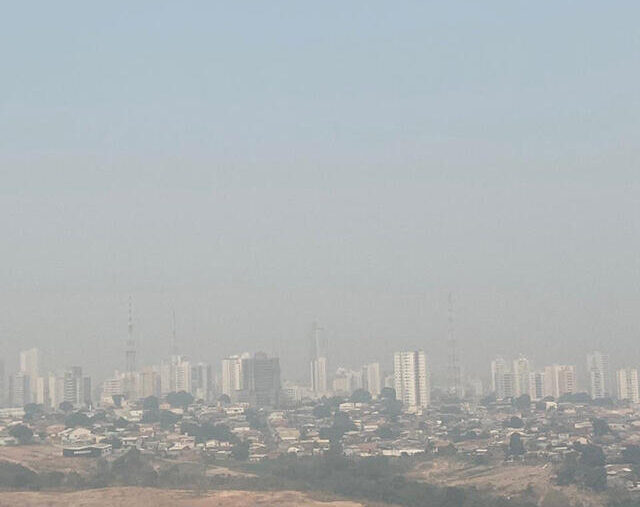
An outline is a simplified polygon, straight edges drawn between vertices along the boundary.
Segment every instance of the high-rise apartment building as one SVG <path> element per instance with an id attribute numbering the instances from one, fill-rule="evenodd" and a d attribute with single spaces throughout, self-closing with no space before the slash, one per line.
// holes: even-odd
<path id="1" fill-rule="evenodd" d="M 525 394 L 529 394 L 531 369 L 529 359 L 521 355 L 513 361 L 513 366 L 512 370 L 513 376 L 513 395 L 517 397 Z"/>
<path id="2" fill-rule="evenodd" d="M 396 352 L 394 355 L 394 370 L 396 397 L 406 406 L 412 409 L 428 407 L 429 401 L 429 381 L 426 361 L 426 357 L 424 351 L 412 351 L 410 352 Z"/>
<path id="3" fill-rule="evenodd" d="M 236 392 L 244 388 L 243 387 L 242 360 L 250 357 L 249 353 L 244 353 L 241 355 L 234 355 L 222 360 L 222 375 L 221 385 L 222 394 L 229 396 L 232 400 L 236 396 Z"/>
<path id="4" fill-rule="evenodd" d="M 157 370 L 157 367 L 145 367 L 140 374 L 140 397 L 145 398 L 151 396 L 159 397 L 161 392 L 161 385 L 160 375 Z"/>
<path id="5" fill-rule="evenodd" d="M 240 401 L 246 402 L 254 406 L 261 407 L 275 407 L 279 405 L 279 401 L 281 385 L 279 359 L 270 357 L 267 354 L 259 352 L 252 357 L 242 359 L 242 388 L 238 393 Z"/>
<path id="6" fill-rule="evenodd" d="M 19 371 L 9 377 L 9 403 L 10 407 L 23 407 L 31 401 L 30 397 L 31 393 L 30 384 L 30 377 L 24 371 Z"/>
<path id="7" fill-rule="evenodd" d="M 178 392 L 183 391 L 191 393 L 191 364 L 184 356 L 178 355 L 172 355 L 168 361 L 161 361 L 160 374 L 161 394 L 165 395 L 171 392 Z"/>
<path id="8" fill-rule="evenodd" d="M 371 397 L 377 398 L 380 394 L 382 388 L 381 383 L 380 365 L 377 361 L 363 366 L 362 373 L 363 384 L 363 388 L 369 392 L 373 396 Z"/>
<path id="9" fill-rule="evenodd" d="M 491 362 L 491 374 L 492 390 L 495 394 L 497 399 L 502 399 L 507 398 L 513 395 L 513 378 L 507 363 L 503 357 L 499 356 Z"/>
<path id="10" fill-rule="evenodd" d="M 194 398 L 204 400 L 205 402 L 212 401 L 213 397 L 213 376 L 212 365 L 200 362 L 192 366 L 191 373 L 191 392 Z"/>
<path id="11" fill-rule="evenodd" d="M 328 368 L 328 341 L 326 335 L 318 325 L 314 323 L 312 328 L 312 332 L 310 346 L 310 385 L 311 391 L 319 395 L 327 393 L 329 389 Z"/>
<path id="12" fill-rule="evenodd" d="M 551 396 L 556 399 L 565 394 L 575 394 L 576 388 L 575 365 L 552 365 L 545 367 L 544 373 L 545 391 L 545 396 Z"/>
<path id="13" fill-rule="evenodd" d="M 82 368 L 78 366 L 70 368 L 64 372 L 63 377 L 64 381 L 63 394 L 64 401 L 70 403 L 75 407 L 79 407 L 86 404 L 88 395 L 90 398 L 90 393 L 85 394 L 86 383 L 82 374 Z"/>
<path id="14" fill-rule="evenodd" d="M 20 352 L 20 370 L 24 375 L 28 376 L 30 389 L 29 398 L 30 401 L 35 401 L 37 397 L 36 388 L 37 390 L 37 378 L 43 374 L 42 357 L 40 350 L 36 348 L 31 348 L 31 349 Z"/>
<path id="15" fill-rule="evenodd" d="M 542 399 L 546 396 L 545 389 L 545 376 L 544 369 L 540 371 L 535 371 L 530 373 L 529 378 L 529 389 L 528 393 L 532 401 L 537 401 Z"/>
<path id="16" fill-rule="evenodd" d="M 609 356 L 598 351 L 587 354 L 587 370 L 589 375 L 590 385 L 590 393 L 592 398 L 595 399 L 603 398 L 611 396 L 611 384 L 609 362 Z"/>
<path id="17" fill-rule="evenodd" d="M 355 390 L 363 388 L 364 383 L 363 380 L 363 370 L 357 371 L 344 368 L 338 368 L 332 382 L 332 391 L 337 394 L 349 395 L 355 391 Z"/>
<path id="18" fill-rule="evenodd" d="M 638 380 L 638 371 L 634 368 L 623 368 L 616 371 L 617 391 L 617 396 L 619 400 L 627 400 L 633 403 L 640 403 L 640 396 Z"/>

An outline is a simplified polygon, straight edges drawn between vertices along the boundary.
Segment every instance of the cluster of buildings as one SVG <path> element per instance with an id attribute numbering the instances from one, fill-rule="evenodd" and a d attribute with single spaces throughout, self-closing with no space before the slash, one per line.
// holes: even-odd
<path id="1" fill-rule="evenodd" d="M 491 362 L 491 389 L 497 399 L 515 398 L 527 394 L 531 400 L 536 401 L 549 397 L 559 400 L 562 396 L 575 394 L 579 391 L 576 366 L 568 364 L 555 364 L 539 369 L 534 369 L 531 362 L 522 355 L 510 362 L 499 356 Z M 586 391 L 593 400 L 615 398 L 636 403 L 640 403 L 640 395 L 637 369 L 630 367 L 617 369 L 613 376 L 608 355 L 597 350 L 587 354 L 585 371 L 587 387 Z"/>
<path id="2" fill-rule="evenodd" d="M 40 404 L 47 408 L 57 408 L 60 404 L 65 402 L 77 407 L 91 403 L 91 378 L 83 374 L 82 366 L 74 366 L 60 370 L 50 370 L 46 368 L 46 362 L 41 351 L 37 347 L 19 352 L 19 370 L 8 376 L 8 388 L 5 388 L 5 380 L 4 363 L 0 363 L 0 399 L 4 400 L 2 404 L 12 407 L 22 407 L 30 403 Z"/>

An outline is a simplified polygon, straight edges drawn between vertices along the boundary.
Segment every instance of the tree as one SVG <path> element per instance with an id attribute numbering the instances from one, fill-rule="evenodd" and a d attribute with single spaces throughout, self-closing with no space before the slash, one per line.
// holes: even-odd
<path id="1" fill-rule="evenodd" d="M 226 394 L 222 394 L 218 399 L 219 402 L 224 405 L 228 405 L 231 404 L 231 400 L 229 396 Z"/>
<path id="2" fill-rule="evenodd" d="M 67 413 L 73 410 L 73 404 L 67 401 L 63 401 L 63 402 L 59 404 L 59 409 L 66 413 Z"/>
<path id="3" fill-rule="evenodd" d="M 114 403 L 115 407 L 120 408 L 122 407 L 122 401 L 124 397 L 124 396 L 120 394 L 116 394 L 111 396 Z"/>
<path id="4" fill-rule="evenodd" d="M 315 418 L 327 418 L 331 416 L 331 409 L 328 405 L 322 404 L 318 404 L 313 408 L 312 413 Z"/>
<path id="5" fill-rule="evenodd" d="M 511 428 L 523 428 L 524 424 L 522 419 L 516 416 L 512 416 L 509 420 L 506 421 L 505 426 Z"/>
<path id="6" fill-rule="evenodd" d="M 121 440 L 119 438 L 115 437 L 110 437 L 112 438 L 103 439 L 100 443 L 111 444 L 114 450 L 121 449 L 123 445 Z"/>
<path id="7" fill-rule="evenodd" d="M 180 420 L 180 416 L 170 411 L 166 410 L 161 410 L 159 414 L 159 421 L 161 428 L 166 429 L 170 429 Z"/>
<path id="8" fill-rule="evenodd" d="M 640 446 L 636 445 L 629 445 L 622 450 L 622 456 L 626 462 L 636 465 L 640 465 Z"/>
<path id="9" fill-rule="evenodd" d="M 594 436 L 598 437 L 603 436 L 611 432 L 608 424 L 606 420 L 600 418 L 594 417 L 591 421 L 592 423 Z"/>
<path id="10" fill-rule="evenodd" d="M 377 436 L 381 438 L 382 439 L 389 440 L 395 438 L 396 435 L 394 433 L 390 425 L 383 425 L 385 426 L 380 426 L 376 431 Z"/>
<path id="11" fill-rule="evenodd" d="M 143 410 L 153 411 L 157 411 L 159 408 L 159 401 L 157 397 L 153 396 L 149 396 L 143 399 Z"/>
<path id="12" fill-rule="evenodd" d="M 24 445 L 30 443 L 32 439 L 33 435 L 33 431 L 27 426 L 23 424 L 17 424 L 19 425 L 12 426 L 9 430 L 9 434 L 17 440 L 18 440 L 19 444 Z"/>
<path id="13" fill-rule="evenodd" d="M 523 394 L 514 400 L 514 405 L 521 411 L 529 411 L 531 406 L 531 399 L 529 395 L 527 394 Z"/>
<path id="14" fill-rule="evenodd" d="M 68 415 L 65 419 L 65 426 L 68 428 L 72 428 L 80 426 L 87 427 L 91 426 L 91 421 L 89 417 L 85 414 L 81 412 L 75 412 Z"/>
<path id="15" fill-rule="evenodd" d="M 178 392 L 172 392 L 167 394 L 166 399 L 172 408 L 187 408 L 194 400 L 193 396 L 185 391 L 180 391 Z"/>
<path id="16" fill-rule="evenodd" d="M 396 390 L 390 387 L 383 387 L 380 393 L 380 398 L 384 399 L 388 399 L 395 400 L 396 398 Z"/>
<path id="17" fill-rule="evenodd" d="M 351 402 L 358 403 L 367 403 L 371 401 L 371 394 L 367 391 L 363 389 L 357 389 L 352 393 L 351 398 Z"/>
<path id="18" fill-rule="evenodd" d="M 233 458 L 239 461 L 246 461 L 249 457 L 249 443 L 245 441 L 242 441 L 237 443 L 232 447 L 231 452 Z"/>
<path id="19" fill-rule="evenodd" d="M 522 440 L 520 433 L 515 432 L 511 435 L 509 444 L 508 453 L 509 456 L 519 456 L 524 455 L 526 451 L 524 446 Z"/>
<path id="20" fill-rule="evenodd" d="M 24 406 L 24 410 L 25 414 L 23 418 L 23 422 L 32 422 L 42 417 L 44 414 L 43 405 L 33 403 L 29 403 Z"/>

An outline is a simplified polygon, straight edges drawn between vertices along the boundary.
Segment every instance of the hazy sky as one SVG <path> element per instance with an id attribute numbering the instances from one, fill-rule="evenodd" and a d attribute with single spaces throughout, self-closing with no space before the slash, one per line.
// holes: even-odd
<path id="1" fill-rule="evenodd" d="M 638 257 L 640 249 L 640 4 L 636 1 L 501 2 L 243 2 L 7 2 L 0 17 L 0 203 L 2 246 L 0 253 L 0 349 L 9 370 L 14 369 L 19 348 L 37 346 L 50 351 L 56 364 L 84 364 L 96 376 L 124 366 L 127 298 L 133 296 L 141 364 L 156 362 L 169 351 L 172 309 L 176 309 L 180 347 L 189 357 L 216 362 L 226 354 L 257 349 L 281 353 L 285 377 L 305 377 L 306 338 L 314 318 L 329 332 L 334 366 L 380 359 L 388 367 L 394 349 L 425 348 L 436 371 L 442 370 L 447 329 L 447 293 L 455 294 L 455 326 L 464 366 L 486 374 L 491 355 L 524 352 L 541 364 L 555 360 L 583 364 L 585 347 L 610 350 L 616 362 L 640 366 L 640 275 Z"/>

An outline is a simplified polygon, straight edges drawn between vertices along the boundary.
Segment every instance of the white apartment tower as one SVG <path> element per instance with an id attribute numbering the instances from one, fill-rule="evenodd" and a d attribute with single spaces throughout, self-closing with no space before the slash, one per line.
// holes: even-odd
<path id="1" fill-rule="evenodd" d="M 406 406 L 412 409 L 428 407 L 429 401 L 429 382 L 426 361 L 426 357 L 424 351 L 412 351 L 410 352 L 396 352 L 394 355 L 394 370 L 396 397 Z"/>
<path id="2" fill-rule="evenodd" d="M 328 341 L 326 335 L 315 322 L 312 327 L 310 346 L 310 385 L 311 391 L 319 395 L 327 393 L 329 389 L 328 368 Z"/>
<path id="3" fill-rule="evenodd" d="M 521 355 L 513 361 L 513 386 L 514 396 L 520 396 L 526 394 L 530 394 L 530 376 L 531 370 L 529 360 Z"/>
<path id="4" fill-rule="evenodd" d="M 363 387 L 375 398 L 379 396 L 381 391 L 381 385 L 380 366 L 378 362 L 374 362 L 363 366 Z"/>
<path id="5" fill-rule="evenodd" d="M 640 396 L 638 380 L 638 371 L 634 368 L 623 368 L 616 371 L 617 389 L 617 395 L 619 400 L 628 400 L 634 403 L 640 403 Z"/>
<path id="6" fill-rule="evenodd" d="M 587 369 L 589 374 L 590 384 L 590 392 L 592 399 L 596 399 L 608 397 L 611 395 L 609 360 L 609 355 L 596 351 L 587 355 Z"/>
<path id="7" fill-rule="evenodd" d="M 506 362 L 503 357 L 499 356 L 491 362 L 491 374 L 492 390 L 495 394 L 497 399 L 502 399 L 507 398 L 513 395 L 513 378 Z"/>
<path id="8" fill-rule="evenodd" d="M 551 396 L 556 399 L 565 394 L 574 394 L 576 390 L 575 373 L 575 365 L 552 365 L 544 368 L 545 396 Z"/>
<path id="9" fill-rule="evenodd" d="M 545 374 L 544 369 L 540 371 L 535 371 L 530 373 L 529 378 L 529 389 L 528 393 L 532 401 L 537 401 L 542 399 L 546 396 L 545 389 Z"/>
<path id="10" fill-rule="evenodd" d="M 161 394 L 184 391 L 191 392 L 191 365 L 183 356 L 177 355 L 172 355 L 169 361 L 162 361 L 160 371 Z"/>
<path id="11" fill-rule="evenodd" d="M 233 355 L 222 360 L 222 384 L 221 389 L 222 393 L 232 398 L 236 396 L 237 392 L 243 389 L 243 385 L 242 360 L 250 358 L 250 354 L 246 353 L 240 355 Z"/>

